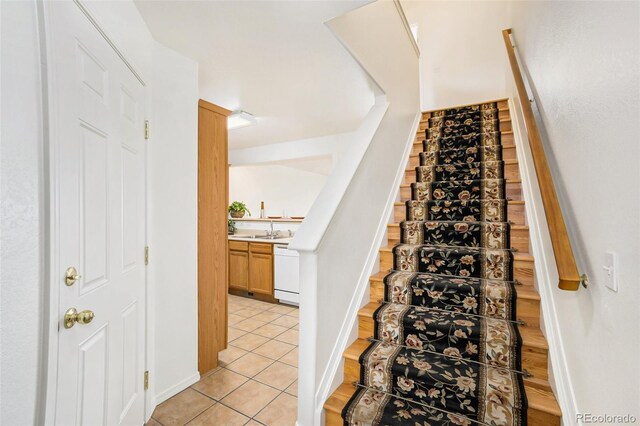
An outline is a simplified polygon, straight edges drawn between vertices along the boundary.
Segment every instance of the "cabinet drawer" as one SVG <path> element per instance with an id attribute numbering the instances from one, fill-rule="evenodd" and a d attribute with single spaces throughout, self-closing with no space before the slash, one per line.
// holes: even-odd
<path id="1" fill-rule="evenodd" d="M 228 243 L 229 243 L 229 249 L 232 250 L 244 251 L 248 251 L 248 242 L 230 240 Z"/>
<path id="2" fill-rule="evenodd" d="M 272 254 L 273 250 L 273 245 L 268 243 L 250 243 L 250 248 L 251 252 L 257 253 Z"/>

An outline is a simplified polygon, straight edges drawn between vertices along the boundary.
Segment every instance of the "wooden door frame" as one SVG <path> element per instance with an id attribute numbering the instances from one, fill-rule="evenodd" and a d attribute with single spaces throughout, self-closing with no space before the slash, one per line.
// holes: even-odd
<path id="1" fill-rule="evenodd" d="M 41 334 L 42 348 L 39 358 L 38 391 L 36 402 L 36 422 L 44 424 L 55 424 L 57 399 L 58 365 L 58 354 L 60 331 L 60 311 L 59 294 L 61 279 L 58 273 L 59 243 L 58 209 L 59 203 L 59 159 L 57 155 L 59 149 L 58 112 L 56 93 L 57 85 L 52 65 L 55 57 L 50 41 L 55 28 L 51 21 L 51 5 L 46 2 L 37 2 L 37 25 L 41 35 L 40 56 L 46 59 L 41 66 L 42 124 L 44 178 L 43 187 L 44 195 L 42 216 L 43 220 L 43 243 L 42 330 Z M 73 0 L 73 3 L 109 45 L 124 64 L 141 84 L 146 99 L 142 106 L 142 116 L 147 117 L 149 113 L 149 87 L 135 68 L 86 7 L 78 0 Z M 148 281 L 149 275 L 146 266 L 143 270 L 144 276 L 145 335 L 143 336 L 145 365 L 141 368 L 148 371 L 153 363 L 153 347 L 149 343 L 154 326 L 152 312 L 148 305 L 153 288 Z M 144 190 L 143 197 L 145 246 L 149 241 L 148 171 L 149 149 L 145 142 L 143 149 L 145 169 L 142 174 L 144 181 Z M 145 422 L 149 417 L 155 406 L 153 383 L 143 397 Z"/>
<path id="2" fill-rule="evenodd" d="M 201 375 L 218 366 L 217 353 L 215 355 L 215 360 L 211 361 L 209 349 L 212 344 L 210 339 L 217 339 L 213 336 L 203 337 L 202 330 L 210 327 L 202 305 L 206 305 L 204 300 L 207 294 L 202 285 L 207 272 L 203 267 L 203 248 L 206 244 L 204 232 L 201 227 L 201 217 L 212 218 L 216 216 L 215 211 L 202 202 L 203 196 L 207 194 L 202 190 L 201 182 L 205 172 L 201 166 L 203 161 L 200 134 L 200 110 L 205 109 L 226 118 L 233 112 L 214 104 L 201 99 L 198 103 L 198 216 L 198 369 Z M 224 283 L 225 323 L 228 316 L 228 281 L 229 275 L 228 242 L 226 231 L 224 237 L 224 256 L 225 274 Z M 225 183 L 225 212 L 229 202 L 229 195 L 228 130 L 225 119 L 223 156 L 226 164 Z M 227 328 L 225 324 L 223 343 L 220 349 L 225 349 L 227 345 Z"/>

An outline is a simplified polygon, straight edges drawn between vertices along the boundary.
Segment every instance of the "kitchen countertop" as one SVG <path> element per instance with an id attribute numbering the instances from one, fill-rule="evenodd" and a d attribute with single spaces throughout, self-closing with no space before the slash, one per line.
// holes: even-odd
<path id="1" fill-rule="evenodd" d="M 228 239 L 234 241 L 258 242 L 259 243 L 282 244 L 288 245 L 293 238 L 292 237 L 272 239 L 256 237 L 257 238 L 252 238 L 245 236 L 241 235 L 228 235 Z"/>

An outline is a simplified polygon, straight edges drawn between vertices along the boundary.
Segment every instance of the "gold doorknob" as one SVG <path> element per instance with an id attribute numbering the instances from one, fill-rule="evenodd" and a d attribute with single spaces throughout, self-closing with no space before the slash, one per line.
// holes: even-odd
<path id="1" fill-rule="evenodd" d="M 71 266 L 65 272 L 65 282 L 67 286 L 72 286 L 77 280 L 81 278 L 81 275 L 78 274 L 78 272 L 75 267 Z"/>
<path id="2" fill-rule="evenodd" d="M 84 310 L 79 312 L 74 308 L 69 308 L 66 312 L 64 316 L 64 327 L 68 329 L 73 327 L 76 322 L 85 325 L 90 323 L 94 319 L 95 315 L 93 311 L 89 310 Z"/>

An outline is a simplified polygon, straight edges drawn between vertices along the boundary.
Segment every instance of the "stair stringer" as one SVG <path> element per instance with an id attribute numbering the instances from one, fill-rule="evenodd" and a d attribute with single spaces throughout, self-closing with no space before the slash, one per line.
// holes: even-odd
<path id="1" fill-rule="evenodd" d="M 417 133 L 420 124 L 422 113 L 418 112 L 415 117 L 411 132 L 404 149 L 402 162 L 398 167 L 394 181 L 395 191 L 390 193 L 385 210 L 377 227 L 375 237 L 369 253 L 367 263 L 363 269 L 348 310 L 348 314 L 345 318 L 332 353 L 331 358 L 320 380 L 319 389 L 317 396 L 317 406 L 322 408 L 329 395 L 336 390 L 343 380 L 344 376 L 342 369 L 343 354 L 348 347 L 357 339 L 358 313 L 370 300 L 370 291 L 369 277 L 379 272 L 379 250 L 387 236 L 387 226 L 393 218 L 394 212 L 394 201 L 399 198 L 400 185 L 403 181 L 405 176 L 405 170 L 408 164 L 414 141 L 413 135 Z"/>
<path id="2" fill-rule="evenodd" d="M 522 194 L 525 201 L 525 209 L 529 225 L 530 241 L 530 250 L 535 258 L 536 288 L 540 294 L 541 312 L 541 328 L 549 344 L 549 380 L 562 411 L 565 419 L 575 419 L 578 412 L 575 394 L 571 385 L 571 379 L 558 320 L 553 291 L 550 286 L 554 285 L 559 282 L 559 278 L 543 205 L 532 155 L 527 139 L 522 112 L 516 99 L 509 98 L 509 107 L 512 123 L 513 134 L 519 163 L 519 170 L 522 182 Z"/>

